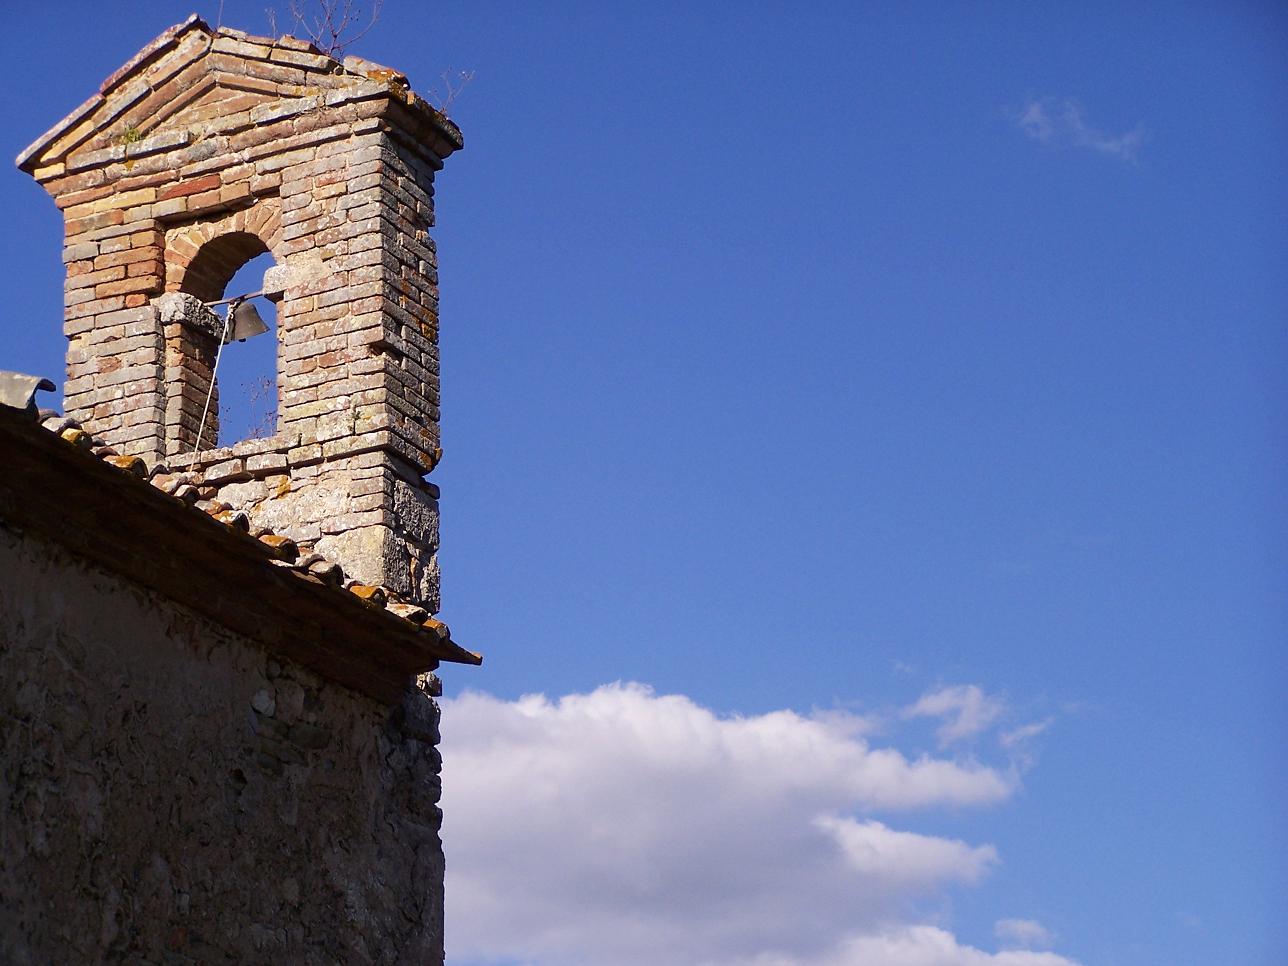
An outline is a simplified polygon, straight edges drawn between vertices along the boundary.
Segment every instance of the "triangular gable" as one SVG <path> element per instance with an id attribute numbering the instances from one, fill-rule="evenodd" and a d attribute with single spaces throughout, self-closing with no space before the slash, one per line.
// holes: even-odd
<path id="1" fill-rule="evenodd" d="M 267 101 L 304 97 L 332 90 L 356 76 L 338 61 L 319 52 L 313 45 L 288 36 L 273 40 L 226 29 L 214 30 L 195 15 L 161 34 L 101 84 L 100 91 L 48 131 L 17 158 L 18 167 L 30 172 L 66 160 L 76 154 L 143 139 L 155 133 L 183 128 L 185 124 L 197 129 L 217 116 L 248 110 Z"/>
<path id="2" fill-rule="evenodd" d="M 314 45 L 287 35 L 274 40 L 227 28 L 213 29 L 195 14 L 161 34 L 103 82 L 98 92 L 25 150 L 17 159 L 18 166 L 44 181 L 65 171 L 200 140 L 218 129 L 258 124 L 350 99 L 384 95 L 410 112 L 408 122 L 439 160 L 462 146 L 460 131 L 446 116 L 410 91 L 406 77 L 399 72 L 350 55 L 341 62 L 320 52 Z"/>

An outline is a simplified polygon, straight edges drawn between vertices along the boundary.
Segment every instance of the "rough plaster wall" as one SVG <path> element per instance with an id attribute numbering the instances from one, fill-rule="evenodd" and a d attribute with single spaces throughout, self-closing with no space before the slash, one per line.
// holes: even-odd
<path id="1" fill-rule="evenodd" d="M 258 647 L 110 575 L 88 568 L 51 547 L 0 528 L 0 961 L 7 964 L 111 961 L 184 963 L 239 962 L 442 963 L 442 884 L 436 706 L 417 690 L 393 711 L 272 657 Z"/>

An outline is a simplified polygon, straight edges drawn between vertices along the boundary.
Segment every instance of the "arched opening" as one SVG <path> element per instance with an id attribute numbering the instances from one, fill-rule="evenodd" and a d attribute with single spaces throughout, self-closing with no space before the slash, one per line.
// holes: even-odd
<path id="1" fill-rule="evenodd" d="M 185 332 L 177 348 L 186 361 L 184 366 L 190 386 L 200 397 L 200 416 L 189 417 L 197 424 L 190 429 L 192 449 L 232 445 L 246 439 L 270 437 L 278 431 L 278 345 L 276 305 L 260 295 L 244 301 L 253 307 L 269 330 L 241 341 L 229 341 L 220 349 L 218 338 Z M 265 272 L 275 264 L 265 242 L 251 231 L 233 231 L 217 236 L 201 245 L 184 272 L 180 289 L 208 304 L 262 291 Z M 230 323 L 231 304 L 216 307 L 221 318 Z"/>
<path id="2" fill-rule="evenodd" d="M 269 252 L 266 243 L 255 234 L 245 231 L 229 231 L 212 238 L 201 245 L 184 272 L 181 289 L 208 303 L 221 299 L 233 278 L 250 260 Z"/>
<path id="3" fill-rule="evenodd" d="M 266 298 L 258 296 L 245 301 L 254 307 L 270 331 L 241 342 L 235 341 L 224 346 L 217 377 L 220 388 L 217 445 L 225 446 L 248 439 L 266 438 L 277 433 L 278 413 L 277 366 L 279 345 L 276 306 Z M 227 298 L 262 290 L 264 273 L 275 265 L 271 255 L 266 252 L 252 258 L 236 271 L 225 287 L 223 297 Z"/>

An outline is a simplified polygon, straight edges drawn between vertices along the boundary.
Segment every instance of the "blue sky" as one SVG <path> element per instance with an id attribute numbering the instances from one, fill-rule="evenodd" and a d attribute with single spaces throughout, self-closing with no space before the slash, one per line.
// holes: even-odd
<path id="1" fill-rule="evenodd" d="M 640 962 L 798 964 L 1275 964 L 1288 961 L 1285 927 L 1285 485 L 1288 13 L 1271 3 L 1034 5 L 426 4 L 388 0 L 380 23 L 353 51 L 404 70 L 423 92 L 449 67 L 476 71 L 452 112 L 467 140 L 438 180 L 443 370 L 443 616 L 487 664 L 444 674 L 449 962 L 618 963 Z M 37 4 L 9 14 L 4 142 L 11 158 L 189 6 Z M 13 168 L 0 187 L 8 218 L 4 369 L 62 373 L 60 217 L 36 184 Z M 224 24 L 266 33 L 265 1 L 226 0 Z M 536 890 L 569 920 L 554 932 L 514 912 Z M 649 820 L 601 821 L 627 806 L 603 780 L 614 764 Z M 500 858 L 475 815 L 520 832 Z"/>

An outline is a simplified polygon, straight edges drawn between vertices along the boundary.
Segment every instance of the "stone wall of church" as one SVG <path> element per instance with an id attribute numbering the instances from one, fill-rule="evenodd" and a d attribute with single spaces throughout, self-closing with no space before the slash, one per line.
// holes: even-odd
<path id="1" fill-rule="evenodd" d="M 252 962 L 441 963 L 443 858 L 440 841 L 438 707 L 417 688 L 392 709 L 308 672 L 133 584 L 81 563 L 52 545 L 0 528 L 0 962 Z"/>

